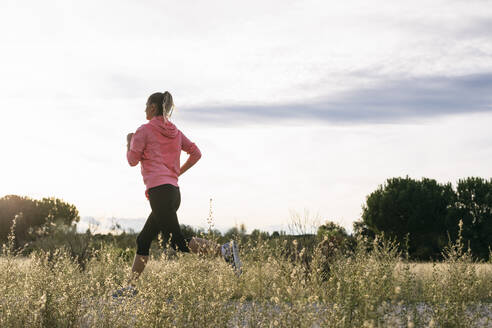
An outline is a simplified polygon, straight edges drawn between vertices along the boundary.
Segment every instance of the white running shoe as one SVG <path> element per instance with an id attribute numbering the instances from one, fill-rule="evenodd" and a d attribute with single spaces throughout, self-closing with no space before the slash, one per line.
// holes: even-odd
<path id="1" fill-rule="evenodd" d="M 239 253 L 237 243 L 233 240 L 228 243 L 222 245 L 221 248 L 221 252 L 224 259 L 227 263 L 231 264 L 235 272 L 238 276 L 242 273 L 242 264 L 239 257 Z"/>

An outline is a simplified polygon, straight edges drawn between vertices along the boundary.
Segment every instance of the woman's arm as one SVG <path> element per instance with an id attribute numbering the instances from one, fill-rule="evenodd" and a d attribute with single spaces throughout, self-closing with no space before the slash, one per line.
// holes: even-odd
<path id="1" fill-rule="evenodd" d="M 141 159 L 143 152 L 145 148 L 145 132 L 142 125 L 135 133 L 136 134 L 130 133 L 127 136 L 127 159 L 130 166 L 136 166 Z"/>
<path id="2" fill-rule="evenodd" d="M 129 133 L 127 136 L 127 153 L 130 149 L 130 146 L 131 140 L 134 134 L 135 133 Z"/>
<path id="3" fill-rule="evenodd" d="M 182 175 L 185 172 L 195 164 L 197 160 L 193 159 L 190 155 L 185 163 L 184 163 L 180 169 L 180 172 L 178 176 Z"/>
<path id="4" fill-rule="evenodd" d="M 181 133 L 182 137 L 182 142 L 181 148 L 190 155 L 186 162 L 183 165 L 180 169 L 180 172 L 178 176 L 182 175 L 182 174 L 194 165 L 201 157 L 201 153 L 198 147 L 188 139 L 185 135 Z"/>

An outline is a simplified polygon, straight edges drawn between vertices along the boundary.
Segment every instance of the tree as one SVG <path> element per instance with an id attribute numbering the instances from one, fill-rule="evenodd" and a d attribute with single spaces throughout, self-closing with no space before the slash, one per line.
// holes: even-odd
<path id="1" fill-rule="evenodd" d="M 456 216 L 463 220 L 463 233 L 464 243 L 469 242 L 472 254 L 482 259 L 486 260 L 489 255 L 489 248 L 492 244 L 492 179 L 488 180 L 477 177 L 471 177 L 464 179 L 460 179 L 457 184 L 456 192 L 457 196 L 455 206 Z"/>
<path id="2" fill-rule="evenodd" d="M 409 234 L 409 253 L 412 257 L 424 260 L 439 257 L 442 249 L 448 242 L 448 231 L 453 240 L 456 235 L 459 220 L 453 208 L 456 201 L 456 195 L 450 183 L 440 184 L 432 179 L 413 180 L 407 176 L 406 178 L 393 178 L 389 179 L 375 191 L 368 196 L 366 203 L 363 207 L 362 220 L 369 230 L 376 234 L 384 233 L 386 237 L 396 240 L 401 245 L 405 245 L 405 236 Z"/>
<path id="3" fill-rule="evenodd" d="M 182 233 L 185 239 L 194 237 L 198 235 L 197 231 L 192 226 L 184 224 L 180 224 L 181 233 Z"/>
<path id="4" fill-rule="evenodd" d="M 250 233 L 250 237 L 255 240 L 262 239 L 264 240 L 269 238 L 270 237 L 268 232 L 262 231 L 258 230 L 260 229 L 255 229 Z"/>
<path id="5" fill-rule="evenodd" d="M 337 254 L 343 254 L 352 248 L 355 244 L 354 237 L 348 235 L 344 227 L 330 221 L 326 221 L 324 224 L 319 226 L 317 230 L 317 239 L 319 242 L 316 247 L 323 257 L 322 256 L 320 264 L 322 272 L 321 273 L 325 279 L 330 271 L 331 263 L 335 259 Z"/>
<path id="6" fill-rule="evenodd" d="M 6 241 L 15 216 L 17 215 L 17 219 L 15 229 L 16 243 L 18 243 L 20 239 L 25 239 L 29 226 L 38 226 L 44 223 L 42 214 L 39 213 L 36 202 L 28 197 L 23 197 L 15 195 L 8 195 L 0 198 L 0 242 L 2 243 Z"/>
<path id="7" fill-rule="evenodd" d="M 237 238 L 240 234 L 240 232 L 238 228 L 237 227 L 233 227 L 229 229 L 228 229 L 224 235 L 225 238 L 229 240 Z"/>
<path id="8" fill-rule="evenodd" d="M 53 197 L 45 198 L 44 197 L 41 201 L 37 201 L 38 206 L 41 210 L 41 213 L 48 213 L 47 215 L 49 216 L 51 221 L 55 221 L 65 225 L 70 226 L 75 223 L 79 222 L 80 218 L 78 212 L 78 211 L 74 205 L 67 203 L 60 199 Z"/>
<path id="9" fill-rule="evenodd" d="M 8 195 L 0 198 L 0 242 L 4 242 L 7 238 L 13 220 L 16 215 L 22 213 L 18 217 L 16 224 L 15 232 L 16 242 L 18 245 L 34 239 L 30 231 L 43 226 L 49 230 L 47 223 L 54 224 L 65 225 L 69 227 L 80 220 L 76 207 L 61 200 L 53 197 L 37 200 L 26 197 L 14 195 Z"/>
<path id="10" fill-rule="evenodd" d="M 344 227 L 341 226 L 331 221 L 326 221 L 323 225 L 319 226 L 317 232 L 317 238 L 321 241 L 320 245 L 323 248 L 325 255 L 330 256 L 334 254 L 334 249 L 344 249 L 350 242 L 352 237 L 349 236 Z"/>
<path id="11" fill-rule="evenodd" d="M 319 226 L 317 232 L 317 237 L 321 239 L 325 236 L 336 236 L 338 235 L 343 237 L 347 237 L 348 235 L 344 227 L 341 226 L 331 221 L 326 221 L 323 225 Z"/>

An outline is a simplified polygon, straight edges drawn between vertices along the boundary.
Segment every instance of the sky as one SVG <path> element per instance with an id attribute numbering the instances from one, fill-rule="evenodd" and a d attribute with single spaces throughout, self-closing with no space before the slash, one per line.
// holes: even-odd
<path id="1" fill-rule="evenodd" d="M 491 177 L 492 149 L 492 1 L 477 0 L 465 1 L 310 1 L 164 1 L 150 0 L 66 1 L 2 0 L 0 7 L 0 129 L 2 152 L 0 168 L 0 196 L 15 194 L 36 198 L 57 197 L 76 206 L 82 219 L 79 226 L 83 231 L 90 222 L 97 223 L 101 232 L 115 222 L 139 232 L 150 212 L 139 167 L 130 167 L 126 160 L 126 135 L 146 123 L 144 109 L 149 94 L 170 90 L 176 106 L 171 121 L 201 149 L 202 159 L 179 179 L 182 201 L 178 213 L 180 223 L 206 228 L 211 207 L 214 227 L 223 230 L 243 223 L 250 230 L 287 230 L 295 216 L 315 225 L 330 220 L 352 231 L 352 223 L 360 218 L 366 197 L 391 177 L 432 178 L 443 184 L 470 176 Z M 187 154 L 181 153 L 181 163 L 186 162 Z"/>

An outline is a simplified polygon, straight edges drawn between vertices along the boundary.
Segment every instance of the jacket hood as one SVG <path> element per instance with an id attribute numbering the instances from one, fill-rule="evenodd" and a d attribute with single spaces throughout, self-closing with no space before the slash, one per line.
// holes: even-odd
<path id="1" fill-rule="evenodd" d="M 166 119 L 165 120 L 163 116 L 154 116 L 149 122 L 149 124 L 162 134 L 162 135 L 170 138 L 174 138 L 178 134 L 178 130 L 176 126 L 173 123 Z"/>

